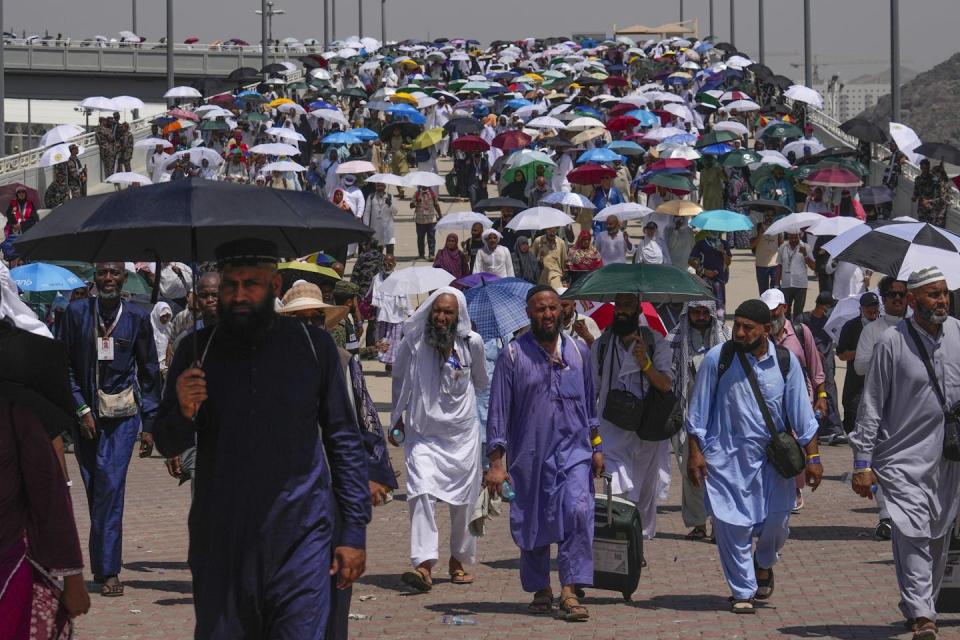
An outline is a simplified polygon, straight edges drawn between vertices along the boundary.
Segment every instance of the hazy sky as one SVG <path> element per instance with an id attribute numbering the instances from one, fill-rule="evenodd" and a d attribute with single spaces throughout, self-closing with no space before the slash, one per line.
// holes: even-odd
<path id="1" fill-rule="evenodd" d="M 476 38 L 481 41 L 582 32 L 613 32 L 613 27 L 640 23 L 652 26 L 678 19 L 680 0 L 386 0 L 388 39 L 454 37 Z M 889 57 L 889 0 L 811 0 L 813 20 L 813 47 L 820 59 L 822 77 L 839 72 L 843 78 L 885 70 Z M 132 0 L 7 0 L 4 9 L 4 28 L 31 33 L 58 32 L 81 38 L 101 34 L 111 37 L 131 26 Z M 960 27 L 959 0 L 904 0 L 901 4 L 901 55 L 904 66 L 922 72 L 960 49 L 955 43 Z M 259 18 L 252 11 L 260 6 L 258 0 L 174 0 L 176 42 L 192 34 L 204 41 L 236 37 L 259 42 Z M 767 64 L 802 81 L 802 70 L 789 68 L 789 62 L 802 62 L 802 0 L 765 0 Z M 274 18 L 274 37 L 322 38 L 322 0 L 275 0 L 287 14 Z M 365 17 L 365 34 L 380 38 L 380 0 L 340 0 L 336 2 L 336 35 L 341 38 L 358 33 L 357 8 L 362 1 Z M 757 49 L 758 0 L 736 0 L 736 45 L 754 55 Z M 138 0 L 138 32 L 155 42 L 165 31 L 165 2 L 161 0 Z M 708 33 L 708 0 L 684 0 L 685 16 L 700 18 L 701 36 Z M 716 33 L 723 40 L 729 35 L 729 0 L 714 0 Z"/>

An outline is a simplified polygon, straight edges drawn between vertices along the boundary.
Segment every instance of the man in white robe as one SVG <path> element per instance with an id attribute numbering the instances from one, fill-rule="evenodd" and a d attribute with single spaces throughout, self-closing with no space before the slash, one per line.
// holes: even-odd
<path id="1" fill-rule="evenodd" d="M 376 183 L 375 191 L 366 201 L 363 219 L 364 224 L 370 226 L 374 233 L 374 238 L 382 245 L 386 247 L 387 254 L 393 255 L 396 241 L 394 223 L 397 210 L 391 195 L 386 193 L 386 184 Z"/>
<path id="2" fill-rule="evenodd" d="M 439 539 L 435 511 L 437 499 L 448 504 L 451 522 L 449 572 L 452 583 L 469 584 L 474 580 L 463 567 L 476 562 L 476 539 L 467 530 L 474 505 L 481 489 L 481 439 L 476 407 L 476 392 L 486 390 L 488 385 L 482 337 L 472 331 L 465 298 L 459 290 L 444 286 L 430 296 L 404 327 L 404 338 L 398 350 L 393 375 L 393 408 L 391 423 L 402 430 L 407 474 L 407 501 L 411 522 L 411 562 L 414 569 L 403 574 L 402 582 L 420 591 L 428 591 L 432 586 L 432 569 L 439 557 Z"/>

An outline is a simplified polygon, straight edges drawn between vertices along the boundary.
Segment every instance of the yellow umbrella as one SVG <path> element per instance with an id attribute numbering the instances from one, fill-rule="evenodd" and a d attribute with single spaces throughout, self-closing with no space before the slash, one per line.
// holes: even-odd
<path id="1" fill-rule="evenodd" d="M 400 60 L 400 64 L 409 70 L 420 68 L 419 67 L 418 63 L 413 60 L 408 58 L 401 61 Z"/>
<path id="2" fill-rule="evenodd" d="M 335 271 L 329 267 L 322 266 L 311 262 L 293 261 L 278 264 L 277 268 L 280 270 L 293 270 L 314 273 L 335 280 L 340 280 L 341 276 Z"/>
<path id="3" fill-rule="evenodd" d="M 288 98 L 277 98 L 265 105 L 270 108 L 275 108 L 283 104 L 294 104 L 294 101 Z"/>
<path id="4" fill-rule="evenodd" d="M 398 92 L 388 97 L 390 101 L 395 103 L 399 102 L 403 102 L 415 107 L 419 106 L 416 98 L 412 95 L 408 93 L 402 92 Z"/>
<path id="5" fill-rule="evenodd" d="M 526 78 L 533 82 L 543 82 L 544 78 L 538 74 L 530 72 L 532 73 L 527 73 L 520 77 Z"/>
<path id="6" fill-rule="evenodd" d="M 412 150 L 421 150 L 438 144 L 442 139 L 444 135 L 444 131 L 443 128 L 433 128 L 425 131 L 415 138 L 411 144 Z"/>
<path id="7" fill-rule="evenodd" d="M 696 216 L 704 210 L 697 204 L 687 200 L 672 200 L 662 204 L 657 207 L 656 212 L 681 217 L 689 217 Z"/>

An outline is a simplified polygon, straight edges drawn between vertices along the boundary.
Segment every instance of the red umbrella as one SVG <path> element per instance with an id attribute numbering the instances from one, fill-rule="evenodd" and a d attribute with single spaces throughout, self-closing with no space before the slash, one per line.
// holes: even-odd
<path id="1" fill-rule="evenodd" d="M 620 76 L 612 75 L 614 76 L 609 76 L 604 80 L 604 84 L 613 87 L 623 87 L 627 85 L 627 81 L 624 77 Z"/>
<path id="2" fill-rule="evenodd" d="M 198 42 L 199 38 L 195 36 L 190 36 L 184 40 L 184 44 L 194 44 Z"/>
<path id="3" fill-rule="evenodd" d="M 457 138 L 452 142 L 452 146 L 455 150 L 467 152 L 484 152 L 489 150 L 490 146 L 484 139 L 476 135 L 464 135 Z"/>
<path id="4" fill-rule="evenodd" d="M 594 163 L 587 163 L 575 169 L 567 174 L 568 181 L 574 184 L 589 185 L 594 185 L 599 184 L 602 178 L 608 177 L 612 178 L 616 176 L 616 171 L 609 167 Z"/>
<path id="5" fill-rule="evenodd" d="M 234 96 L 228 93 L 222 93 L 224 94 L 219 94 L 208 99 L 208 102 L 214 104 L 224 107 L 231 107 L 235 106 L 236 102 Z"/>
<path id="6" fill-rule="evenodd" d="M 168 111 L 168 114 L 175 117 L 189 120 L 199 122 L 200 118 L 196 113 L 190 112 L 179 108 L 175 108 Z"/>
<path id="7" fill-rule="evenodd" d="M 577 310 L 593 319 L 597 324 L 601 332 L 612 323 L 614 316 L 614 305 L 610 303 L 600 303 L 587 300 L 577 300 Z M 653 305 L 648 302 L 641 302 L 641 310 L 648 326 L 662 336 L 666 337 L 667 333 L 665 326 Z"/>
<path id="8" fill-rule="evenodd" d="M 36 190 L 28 186 L 21 183 L 11 183 L 0 186 L 0 205 L 5 209 L 9 201 L 15 199 L 17 190 L 21 188 L 26 189 L 28 200 L 33 202 L 34 206 L 38 208 L 43 204 Z"/>
<path id="9" fill-rule="evenodd" d="M 685 169 L 690 167 L 694 163 L 690 160 L 679 158 L 669 158 L 656 161 L 645 168 L 646 171 L 654 171 L 670 169 Z"/>
<path id="10" fill-rule="evenodd" d="M 494 138 L 491 143 L 492 146 L 506 151 L 520 149 L 528 146 L 532 140 L 531 136 L 519 130 L 512 130 L 501 133 Z"/>
<path id="11" fill-rule="evenodd" d="M 651 112 L 658 116 L 661 122 L 661 126 L 668 126 L 674 117 L 674 114 L 670 112 L 660 109 L 658 109 Z"/>
<path id="12" fill-rule="evenodd" d="M 812 172 L 805 181 L 808 185 L 814 186 L 833 187 L 843 187 L 852 188 L 859 187 L 862 183 L 861 179 L 854 173 L 846 169 L 839 167 L 827 167 Z"/>
<path id="13" fill-rule="evenodd" d="M 639 119 L 629 116 L 616 116 L 607 121 L 606 128 L 611 131 L 622 131 L 631 130 L 640 124 Z"/>
<path id="14" fill-rule="evenodd" d="M 625 103 L 620 103 L 614 106 L 608 110 L 608 117 L 613 117 L 624 114 L 630 111 L 634 110 L 638 108 L 637 106 L 629 103 L 623 102 Z"/>

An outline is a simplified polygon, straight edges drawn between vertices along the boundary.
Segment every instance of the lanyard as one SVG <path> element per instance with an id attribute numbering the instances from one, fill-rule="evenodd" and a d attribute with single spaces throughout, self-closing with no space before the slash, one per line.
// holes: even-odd
<path id="1" fill-rule="evenodd" d="M 123 308 L 122 301 L 120 304 L 116 315 L 113 321 L 109 327 L 106 327 L 101 318 L 99 311 L 99 301 L 96 301 L 96 318 L 100 331 L 103 335 L 99 337 L 105 338 L 109 338 L 116 327 L 122 314 Z"/>

